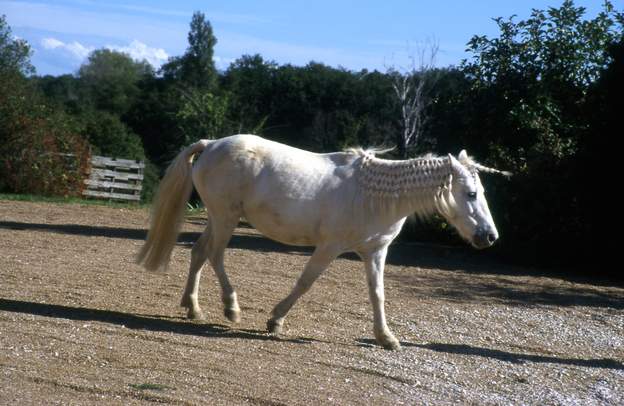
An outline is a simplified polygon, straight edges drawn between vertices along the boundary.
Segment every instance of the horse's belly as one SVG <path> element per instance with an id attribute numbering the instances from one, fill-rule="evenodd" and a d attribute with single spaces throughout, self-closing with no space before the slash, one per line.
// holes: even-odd
<path id="1" fill-rule="evenodd" d="M 299 215 L 286 212 L 282 210 L 274 210 L 268 205 L 259 205 L 258 207 L 250 208 L 244 210 L 244 214 L 247 221 L 260 232 L 267 237 L 285 244 L 303 246 L 313 246 L 317 244 L 318 236 L 318 223 L 313 216 L 306 216 L 306 212 L 302 210 Z"/>

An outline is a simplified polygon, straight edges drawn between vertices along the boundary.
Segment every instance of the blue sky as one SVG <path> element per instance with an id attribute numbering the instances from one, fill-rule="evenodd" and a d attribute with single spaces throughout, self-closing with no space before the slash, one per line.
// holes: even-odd
<path id="1" fill-rule="evenodd" d="M 433 39 L 440 45 L 436 60 L 438 66 L 456 65 L 468 55 L 464 52 L 467 41 L 475 34 L 494 36 L 498 33 L 492 17 L 517 15 L 521 19 L 528 17 L 532 8 L 544 9 L 561 6 L 562 0 L 432 0 L 343 1 L 339 0 L 289 1 L 260 0 L 252 1 L 228 1 L 66 0 L 55 1 L 31 0 L 0 0 L 0 13 L 5 15 L 14 35 L 27 40 L 34 50 L 32 61 L 40 75 L 74 73 L 92 50 L 104 47 L 126 52 L 138 59 L 146 59 L 157 67 L 169 57 L 183 54 L 186 48 L 189 23 L 194 10 L 202 11 L 210 21 L 218 41 L 215 51 L 215 59 L 219 68 L 224 69 L 234 60 L 244 54 L 260 53 L 264 58 L 284 64 L 304 65 L 312 60 L 336 67 L 341 66 L 351 70 L 372 69 L 384 70 L 388 65 L 403 66 L 407 64 L 408 49 L 412 52 Z M 593 18 L 601 9 L 602 0 L 576 0 L 574 4 L 588 8 L 586 17 Z"/>

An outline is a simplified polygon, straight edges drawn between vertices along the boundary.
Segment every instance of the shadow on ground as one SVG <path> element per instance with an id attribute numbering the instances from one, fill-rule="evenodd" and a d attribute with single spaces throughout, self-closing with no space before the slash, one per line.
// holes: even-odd
<path id="1" fill-rule="evenodd" d="M 522 354 L 462 344 L 453 344 L 435 343 L 419 344 L 402 341 L 401 344 L 403 348 L 419 348 L 433 351 L 441 353 L 480 357 L 498 360 L 515 364 L 523 364 L 528 362 L 535 363 L 545 363 L 607 369 L 624 370 L 624 364 L 619 361 L 611 359 L 586 359 L 564 358 L 553 356 L 549 356 L 529 354 Z M 361 346 L 367 347 L 376 345 L 375 341 L 370 339 L 360 339 L 356 342 Z"/>
<path id="2" fill-rule="evenodd" d="M 471 272 L 514 273 L 509 267 L 503 267 L 486 260 L 469 249 L 464 247 L 452 247 L 423 244 L 407 244 L 395 243 L 389 250 L 387 262 L 391 264 L 448 270 L 461 270 Z M 142 240 L 146 239 L 147 229 L 122 228 L 73 224 L 54 224 L 32 223 L 9 221 L 0 221 L 0 229 L 39 231 L 82 236 Z M 265 252 L 285 252 L 299 254 L 309 254 L 313 251 L 312 247 L 289 246 L 269 239 L 257 234 L 234 234 L 228 247 Z M 190 247 L 200 236 L 200 232 L 182 232 L 178 237 L 178 244 Z M 359 259 L 358 255 L 349 253 L 341 256 L 350 259 Z M 202 225 L 203 223 L 193 220 L 193 224 Z"/>
<path id="3" fill-rule="evenodd" d="M 618 309 L 624 309 L 624 296 L 582 287 L 555 287 L 538 291 L 528 289 L 514 281 L 505 281 L 504 275 L 522 275 L 539 276 L 524 268 L 517 268 L 499 264 L 484 258 L 467 248 L 445 247 L 422 244 L 406 244 L 398 243 L 391 246 L 387 260 L 389 264 L 451 271 L 442 278 L 430 278 L 416 272 L 395 273 L 386 277 L 398 282 L 402 289 L 408 289 L 415 295 L 435 293 L 437 296 L 459 301 L 486 301 L 497 300 L 514 305 L 543 305 L 600 307 Z M 5 221 L 0 221 L 0 229 L 38 231 L 82 236 L 140 240 L 144 240 L 147 234 L 145 229 L 122 228 L 73 224 L 48 224 Z M 306 255 L 312 252 L 312 248 L 291 246 L 279 243 L 257 234 L 238 233 L 233 236 L 228 247 L 263 252 L 276 252 Z M 178 244 L 189 248 L 199 238 L 200 232 L 182 232 L 178 238 Z M 497 280 L 472 277 L 472 275 L 493 274 L 498 276 Z M 354 254 L 344 254 L 343 258 L 358 260 L 358 256 Z M 592 283 L 596 281 L 582 281 Z"/>
<path id="4" fill-rule="evenodd" d="M 0 311 L 3 311 L 72 320 L 102 322 L 122 326 L 129 329 L 156 332 L 166 332 L 178 334 L 215 338 L 228 338 L 252 340 L 286 342 L 300 344 L 309 344 L 314 340 L 306 338 L 296 338 L 292 339 L 275 337 L 263 331 L 247 329 L 232 329 L 227 326 L 216 324 L 196 323 L 182 320 L 168 319 L 155 315 L 138 315 L 106 310 L 67 306 L 6 299 L 0 298 Z"/>
<path id="5" fill-rule="evenodd" d="M 563 283 L 552 283 L 545 286 L 526 283 L 520 283 L 516 280 L 499 275 L 495 277 L 479 276 L 463 272 L 449 272 L 443 276 L 410 272 L 398 273 L 387 274 L 387 278 L 397 282 L 400 289 L 409 291 L 411 295 L 418 297 L 429 296 L 433 295 L 454 302 L 487 303 L 502 303 L 514 306 L 544 306 L 571 307 L 575 306 L 604 308 L 620 310 L 624 309 L 624 294 L 621 290 L 597 289 L 590 285 L 579 285 Z"/>

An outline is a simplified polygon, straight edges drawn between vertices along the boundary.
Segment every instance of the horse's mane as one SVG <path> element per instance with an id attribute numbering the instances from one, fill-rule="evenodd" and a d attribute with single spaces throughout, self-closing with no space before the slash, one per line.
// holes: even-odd
<path id="1" fill-rule="evenodd" d="M 395 147 L 371 147 L 367 148 L 357 147 L 352 147 L 344 150 L 344 152 L 359 156 L 371 155 L 375 156 L 378 155 L 382 155 L 390 152 L 396 149 Z"/>
<path id="2" fill-rule="evenodd" d="M 386 153 L 394 149 L 374 148 L 367 149 L 359 148 L 350 148 L 344 152 L 356 155 L 358 159 L 357 179 L 362 192 L 377 209 L 384 207 L 393 211 L 403 204 L 415 208 L 415 214 L 420 217 L 425 217 L 436 212 L 451 214 L 453 207 L 453 201 L 450 197 L 453 169 L 450 155 L 443 157 L 430 154 L 406 160 L 390 160 L 378 158 L 375 155 Z M 460 155 L 460 163 L 471 173 L 475 175 L 480 172 L 501 174 L 505 176 L 512 176 L 509 172 L 502 171 L 479 164 L 471 157 Z"/>
<path id="3" fill-rule="evenodd" d="M 450 208 L 449 193 L 451 182 L 452 167 L 449 157 L 438 157 L 431 154 L 407 160 L 389 160 L 377 158 L 374 154 L 381 150 L 352 149 L 353 153 L 359 156 L 357 174 L 358 183 L 372 210 L 401 210 L 401 206 L 410 206 L 419 217 L 425 217 L 438 211 L 448 212 Z"/>

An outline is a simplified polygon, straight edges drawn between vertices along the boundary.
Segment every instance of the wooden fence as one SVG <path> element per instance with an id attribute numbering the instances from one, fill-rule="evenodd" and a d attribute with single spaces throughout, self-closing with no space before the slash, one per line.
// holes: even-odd
<path id="1" fill-rule="evenodd" d="M 118 159 L 100 156 L 92 156 L 89 178 L 85 180 L 86 188 L 83 192 L 83 196 L 111 200 L 140 201 L 145 164 L 141 161 Z"/>

